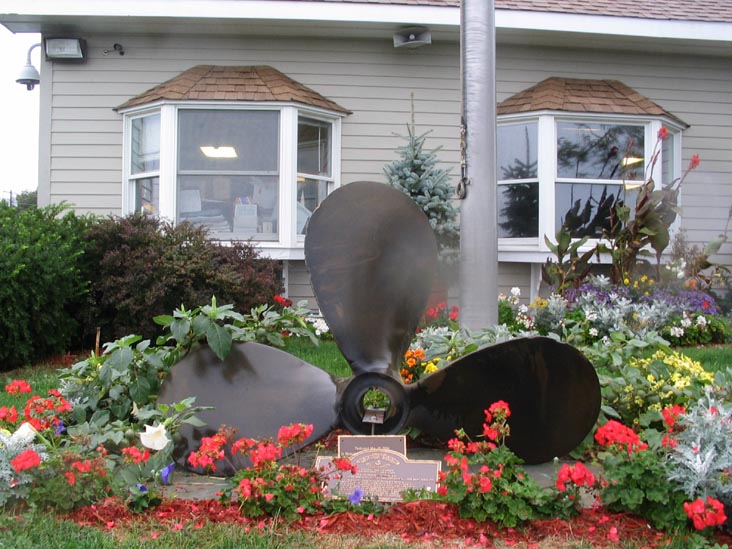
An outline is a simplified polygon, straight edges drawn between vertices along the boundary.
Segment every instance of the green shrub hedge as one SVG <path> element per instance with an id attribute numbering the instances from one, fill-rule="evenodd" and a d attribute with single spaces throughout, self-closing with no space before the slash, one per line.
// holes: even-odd
<path id="1" fill-rule="evenodd" d="M 151 321 L 154 316 L 168 314 L 183 304 L 189 308 L 210 303 L 213 294 L 220 303 L 232 303 L 238 311 L 248 311 L 253 306 L 272 302 L 273 296 L 281 291 L 281 267 L 278 261 L 260 258 L 252 246 L 242 243 L 224 246 L 210 240 L 205 229 L 185 223 L 176 226 L 149 216 L 133 215 L 123 218 L 107 218 L 98 220 L 86 234 L 87 251 L 83 260 L 83 269 L 91 281 L 86 314 L 83 320 L 86 339 L 94 336 L 97 327 L 101 328 L 102 341 L 110 341 L 132 333 L 149 337 L 155 336 L 160 329 Z"/>
<path id="2" fill-rule="evenodd" d="M 90 218 L 77 216 L 70 211 L 63 215 L 64 205 L 57 205 L 39 209 L 18 210 L 0 202 L 0 370 L 9 370 L 54 353 L 66 351 L 72 346 L 78 335 L 78 325 L 75 318 L 82 305 L 82 297 L 86 289 L 85 279 L 80 272 L 79 263 L 84 247 L 83 236 L 91 222 Z"/>

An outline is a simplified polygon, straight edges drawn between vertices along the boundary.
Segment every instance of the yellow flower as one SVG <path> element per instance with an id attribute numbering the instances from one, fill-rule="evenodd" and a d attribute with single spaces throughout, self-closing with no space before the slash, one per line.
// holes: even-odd
<path id="1" fill-rule="evenodd" d="M 647 275 L 642 275 L 640 279 L 641 282 L 647 282 L 648 280 L 648 279 Z"/>
<path id="2" fill-rule="evenodd" d="M 438 371 L 438 367 L 432 362 L 428 362 L 424 369 L 424 373 L 427 374 L 432 373 Z"/>
<path id="3" fill-rule="evenodd" d="M 627 278 L 626 277 L 623 281 L 624 285 L 628 285 L 630 284 L 630 280 Z"/>

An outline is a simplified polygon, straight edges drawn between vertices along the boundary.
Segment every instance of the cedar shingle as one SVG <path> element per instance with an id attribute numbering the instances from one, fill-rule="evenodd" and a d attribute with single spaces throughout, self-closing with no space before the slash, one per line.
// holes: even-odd
<path id="1" fill-rule="evenodd" d="M 269 66 L 229 66 L 199 65 L 187 70 L 174 78 L 163 83 L 134 97 L 117 107 L 118 110 L 162 100 L 214 100 L 237 101 L 292 101 L 350 115 L 348 110 L 318 93 Z"/>
<path id="2" fill-rule="evenodd" d="M 642 114 L 668 117 L 686 126 L 684 122 L 658 105 L 621 82 L 613 80 L 588 80 L 552 77 L 545 80 L 510 97 L 498 104 L 496 112 L 500 115 L 534 111 L 551 110 L 570 112 L 583 112 L 613 114 Z"/>

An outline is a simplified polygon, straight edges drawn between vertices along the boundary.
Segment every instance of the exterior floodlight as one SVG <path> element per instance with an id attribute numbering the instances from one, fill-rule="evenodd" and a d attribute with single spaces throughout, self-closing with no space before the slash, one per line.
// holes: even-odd
<path id="1" fill-rule="evenodd" d="M 58 61 L 83 62 L 86 55 L 86 41 L 78 38 L 45 38 L 44 43 L 45 55 L 48 60 Z"/>
<path id="2" fill-rule="evenodd" d="M 40 46 L 42 44 L 38 43 L 31 46 L 28 51 L 26 64 L 22 68 L 16 80 L 17 83 L 27 86 L 27 90 L 32 90 L 36 85 L 40 83 L 40 75 L 31 62 L 31 56 L 32 50 Z"/>

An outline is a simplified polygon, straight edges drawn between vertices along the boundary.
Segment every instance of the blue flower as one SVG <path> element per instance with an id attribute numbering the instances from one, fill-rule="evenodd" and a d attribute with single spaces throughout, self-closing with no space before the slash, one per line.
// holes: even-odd
<path id="1" fill-rule="evenodd" d="M 160 473 L 161 475 L 161 480 L 163 484 L 168 484 L 175 467 L 175 463 L 174 462 L 161 469 Z"/>
<path id="2" fill-rule="evenodd" d="M 140 493 L 144 493 L 148 491 L 146 485 L 139 483 L 134 485 Z"/>
<path id="3" fill-rule="evenodd" d="M 66 433 L 66 428 L 65 424 L 62 420 L 58 420 L 56 424 L 55 435 L 59 436 Z"/>
<path id="4" fill-rule="evenodd" d="M 352 494 L 349 495 L 348 499 L 351 504 L 355 505 L 359 505 L 362 499 L 363 495 L 363 493 L 359 486 L 357 487 Z"/>

